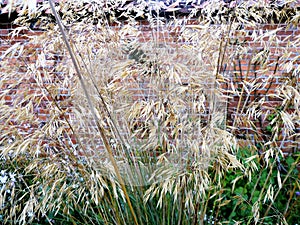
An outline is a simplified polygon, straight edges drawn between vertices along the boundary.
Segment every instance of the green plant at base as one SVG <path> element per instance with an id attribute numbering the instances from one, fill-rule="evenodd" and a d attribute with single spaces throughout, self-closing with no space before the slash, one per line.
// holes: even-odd
<path id="1" fill-rule="evenodd" d="M 218 208 L 218 217 L 214 219 L 217 222 L 233 224 L 237 221 L 242 222 L 242 224 L 260 223 L 263 219 L 263 224 L 272 224 L 289 222 L 287 224 L 296 224 L 299 219 L 299 214 L 288 214 L 284 213 L 286 208 L 291 204 L 297 205 L 298 200 L 294 190 L 294 186 L 299 183 L 299 171 L 294 165 L 295 159 L 299 165 L 299 156 L 293 155 L 286 158 L 281 159 L 281 162 L 290 173 L 280 173 L 280 179 L 282 180 L 287 179 L 284 185 L 280 188 L 280 184 L 278 184 L 278 169 L 275 159 L 269 161 L 269 166 L 264 166 L 258 161 L 262 160 L 259 156 L 255 157 L 253 161 L 257 167 L 256 174 L 252 173 L 251 179 L 244 171 L 232 170 L 225 174 L 222 180 L 222 185 L 221 194 L 209 200 L 214 209 Z M 243 161 L 247 172 L 247 170 L 251 169 L 248 161 L 246 161 L 248 157 L 255 156 L 251 150 L 246 148 L 239 150 L 239 158 Z M 278 195 L 273 199 L 266 199 L 271 186 L 274 190 L 274 194 L 278 190 Z M 255 216 L 258 213 L 265 216 L 257 221 L 255 221 Z M 269 204 L 272 205 L 267 215 L 263 215 L 266 213 Z M 296 210 L 293 206 L 290 210 Z"/>

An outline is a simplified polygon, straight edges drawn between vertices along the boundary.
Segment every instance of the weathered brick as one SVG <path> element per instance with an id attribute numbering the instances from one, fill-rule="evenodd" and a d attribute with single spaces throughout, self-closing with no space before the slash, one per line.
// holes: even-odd
<path id="1" fill-rule="evenodd" d="M 286 60 L 289 60 L 299 55 L 297 46 L 286 49 L 288 40 L 292 40 L 290 36 L 300 35 L 299 29 L 291 29 L 285 30 L 286 26 L 283 24 L 274 25 L 266 24 L 257 28 L 264 32 L 273 30 L 282 27 L 282 30 L 278 31 L 276 35 L 279 41 L 269 41 L 268 36 L 263 40 L 271 46 L 270 53 L 267 58 L 269 65 L 267 70 L 263 72 L 258 72 L 259 69 L 264 69 L 259 65 L 248 64 L 254 54 L 264 49 L 265 42 L 255 42 L 251 35 L 258 30 L 251 27 L 246 27 L 242 30 L 238 32 L 231 38 L 238 41 L 238 44 L 249 46 L 249 52 L 242 56 L 240 62 L 235 60 L 234 65 L 227 66 L 226 69 L 230 76 L 237 75 L 231 78 L 236 89 L 241 88 L 240 82 L 244 80 L 249 67 L 250 71 L 246 80 L 251 82 L 257 77 L 259 82 L 265 82 L 267 77 L 273 75 L 278 57 L 282 55 L 285 51 L 292 52 Z M 8 24 L 4 25 L 0 25 L 0 52 L 4 52 L 13 44 L 17 42 L 23 42 L 26 48 L 34 51 L 23 59 L 27 62 L 34 63 L 37 58 L 37 53 L 42 50 L 40 45 L 28 42 L 28 36 L 42 35 L 45 31 L 34 31 L 24 30 L 17 36 L 12 39 L 8 34 L 14 26 Z M 48 102 L 54 98 L 72 106 L 72 102 L 66 102 L 70 94 L 68 90 L 60 89 L 58 95 L 49 96 L 42 96 L 33 88 L 38 88 L 29 85 L 37 82 L 32 76 L 25 82 L 12 92 L 17 95 L 32 94 L 36 92 L 38 98 L 42 100 L 37 111 L 39 121 L 47 121 L 50 112 L 48 107 Z M 170 31 L 166 31 L 158 33 L 159 41 L 165 42 L 173 45 L 171 46 L 178 49 L 178 45 L 190 45 L 186 40 L 177 40 L 180 34 L 181 26 L 170 27 Z M 142 92 L 146 92 L 150 89 L 146 85 L 137 84 L 135 79 L 140 75 L 136 74 L 131 84 L 127 84 L 133 99 L 138 101 L 146 95 Z M 140 21 L 137 27 L 142 33 L 139 38 L 142 43 L 154 39 L 152 29 L 147 21 Z M 63 55 L 57 54 L 46 55 L 46 63 L 44 67 L 38 69 L 50 69 L 55 75 L 55 67 L 63 61 Z M 279 85 L 287 80 L 284 74 L 281 75 L 285 68 L 277 68 L 276 77 L 270 87 L 269 93 L 275 93 Z M 228 102 L 228 106 L 229 118 L 235 119 L 235 112 L 238 105 L 239 97 L 234 95 Z M 268 85 L 251 93 L 249 98 L 250 102 L 256 100 L 258 96 L 265 96 Z M 281 100 L 273 97 L 267 97 L 267 102 L 261 107 L 270 108 L 275 107 L 281 104 Z M 10 61 L 11 68 L 19 62 L 18 72 L 23 73 L 27 73 L 27 67 L 13 58 Z M 254 132 L 249 124 L 241 124 L 240 131 L 243 134 L 253 134 Z M 12 80 L 2 84 L 2 88 L 8 88 L 16 81 Z M 10 103 L 14 100 L 11 94 L 6 96 L 3 98 Z M 198 20 L 188 21 L 188 25 L 194 26 L 199 24 Z M 126 22 L 122 24 L 114 24 L 115 30 L 119 30 Z M 53 80 L 63 78 L 63 74 L 56 74 Z M 256 121 L 257 129 L 261 129 L 260 124 Z M 178 60 L 184 60 L 184 56 L 180 56 L 178 56 Z M 243 105 L 246 93 L 244 92 L 243 100 L 240 109 Z M 76 138 L 72 137 L 73 144 L 76 144 Z M 234 49 L 236 43 L 232 43 L 232 52 Z M 283 147 L 288 149 L 290 147 L 284 143 Z M 68 117 L 71 115 L 62 115 L 62 117 Z M 40 76 L 44 77 L 42 70 Z M 189 80 L 187 77 L 186 81 L 188 84 Z M 155 95 L 151 93 L 151 98 Z M 24 129 L 29 132 L 29 128 Z M 49 79 L 49 83 L 53 82 Z M 223 87 L 231 87 L 229 85 Z M 67 107 L 65 104 L 63 107 Z"/>

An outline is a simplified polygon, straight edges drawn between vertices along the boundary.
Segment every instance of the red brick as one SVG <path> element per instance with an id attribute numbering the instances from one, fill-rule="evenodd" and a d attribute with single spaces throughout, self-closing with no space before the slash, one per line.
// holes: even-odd
<path id="1" fill-rule="evenodd" d="M 281 28 L 281 25 L 275 24 L 264 24 L 266 25 L 262 25 L 260 28 L 264 30 L 274 30 L 279 28 L 280 26 Z"/>
<path id="2" fill-rule="evenodd" d="M 7 95 L 3 98 L 7 101 L 12 101 L 12 97 L 9 95 Z"/>
<path id="3" fill-rule="evenodd" d="M 38 114 L 38 119 L 41 121 L 47 121 L 47 116 L 39 115 Z"/>
<path id="4" fill-rule="evenodd" d="M 300 27 L 297 31 L 296 29 L 293 34 L 295 35 L 293 36 L 297 36 L 300 35 Z"/>
<path id="5" fill-rule="evenodd" d="M 233 74 L 235 71 L 237 78 L 233 78 L 235 88 L 241 87 L 241 85 L 236 83 L 244 80 L 248 69 L 249 60 L 250 60 L 253 54 L 260 51 L 269 38 L 265 38 L 264 42 L 254 42 L 251 36 L 251 34 L 255 28 L 247 27 L 242 31 L 237 32 L 236 36 L 242 36 L 239 41 L 245 41 L 250 48 L 248 54 L 243 55 L 240 64 L 241 64 L 242 74 L 239 73 L 239 63 L 235 60 L 235 66 L 228 66 L 227 71 Z M 277 58 L 283 54 L 289 38 L 289 35 L 300 35 L 300 30 L 292 30 L 281 30 L 276 33 L 279 40 L 278 47 L 275 42 L 273 43 L 266 43 L 271 45 L 269 59 L 268 63 L 274 63 L 268 66 L 269 71 L 262 73 L 256 72 L 256 77 L 265 77 L 269 76 L 275 68 Z M 174 47 L 178 47 L 176 41 L 181 27 L 174 27 L 172 31 L 164 32 L 159 34 L 161 41 L 172 42 Z M 47 107 L 48 101 L 51 101 L 51 97 L 41 97 L 38 93 L 36 98 L 43 98 L 41 106 L 42 105 L 46 107 L 38 109 L 39 119 L 43 121 L 47 121 L 47 116 L 50 112 Z M 140 41 L 144 41 L 153 40 L 151 29 L 148 22 L 142 21 L 141 20 L 139 29 L 145 32 L 139 37 Z M 8 36 L 8 29 L 0 30 L 0 36 L 13 44 L 17 41 L 25 43 L 29 39 L 24 35 L 20 35 L 14 39 Z M 24 59 L 32 63 L 36 60 L 37 55 L 36 52 L 40 51 L 41 46 L 37 44 L 26 43 L 26 49 L 32 49 L 31 55 Z M 28 86 L 29 83 L 35 83 L 35 78 L 29 78 L 26 85 L 20 85 L 21 90 L 16 91 L 20 96 L 28 91 L 28 93 L 35 93 L 34 86 Z M 127 84 L 128 88 L 132 88 L 131 93 L 133 96 L 133 100 L 140 100 L 143 96 L 142 92 L 137 85 L 131 84 L 133 85 Z M 276 91 L 278 83 L 284 82 L 287 79 L 279 76 L 280 72 L 284 68 L 277 68 L 276 81 L 277 83 L 272 84 L 268 93 L 273 93 Z M 255 75 L 254 71 L 262 68 L 258 65 L 250 65 L 250 72 L 248 75 L 248 81 L 250 82 L 254 80 Z M 281 100 L 268 97 L 269 102 L 265 103 L 262 107 L 274 107 L 277 105 L 281 104 Z M 240 98 L 236 96 L 228 101 L 228 109 L 234 111 L 237 106 L 239 99 Z M 55 70 L 56 63 L 58 63 L 63 57 L 55 57 L 50 57 L 48 62 L 51 70 Z M 270 31 L 279 27 L 283 27 L 285 29 L 285 25 L 275 25 L 267 24 L 259 27 L 260 29 Z M 19 72 L 26 73 L 26 65 L 13 58 L 10 62 L 14 67 L 17 63 L 24 66 L 19 66 Z M 64 105 L 71 104 L 71 103 L 64 101 L 69 93 L 69 90 L 61 90 L 60 93 L 63 96 L 57 96 L 58 100 L 63 101 Z M 23 33 L 30 36 L 41 35 L 45 32 L 41 31 L 24 31 Z M 293 53 L 290 58 L 295 56 L 298 52 L 298 48 L 291 48 L 287 50 Z M 267 89 L 261 89 L 256 91 L 256 95 L 264 95 Z M 1 41 L 0 52 L 4 52 L 10 45 L 3 46 Z M 255 100 L 254 91 L 250 96 L 250 102 Z M 188 22 L 191 25 L 195 25 L 199 23 L 197 20 Z M 5 96 L 5 100 L 10 101 L 12 100 L 11 95 Z M 120 24 L 114 24 L 117 31 L 120 27 Z M 245 129 L 247 128 L 248 124 L 243 124 Z M 248 134 L 252 132 L 251 130 L 247 130 Z M 75 138 L 71 140 L 76 144 Z M 5 27 L 11 29 L 11 25 Z M 263 82 L 265 81 L 260 78 L 259 81 Z M 8 83 L 2 85 L 7 87 Z M 42 73 L 40 77 L 44 77 Z M 243 78 L 239 77 L 243 74 Z M 234 50 L 234 45 L 231 49 Z M 134 79 L 132 82 L 136 82 Z M 11 82 L 16 82 L 12 80 Z"/>
<path id="6" fill-rule="evenodd" d="M 282 31 L 278 31 L 276 34 L 279 36 L 286 36 L 293 35 L 294 32 L 293 31 L 281 30 Z"/>

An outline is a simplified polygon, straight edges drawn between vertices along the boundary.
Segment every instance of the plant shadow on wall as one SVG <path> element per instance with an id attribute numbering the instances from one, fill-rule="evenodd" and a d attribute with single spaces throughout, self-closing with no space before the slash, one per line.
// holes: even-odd
<path id="1" fill-rule="evenodd" d="M 253 51 L 249 65 L 255 64 L 254 75 L 250 77 L 250 69 L 243 75 L 238 68 L 231 79 L 224 65 L 230 65 L 242 58 L 249 50 L 246 46 L 230 44 L 248 13 L 262 23 L 267 21 L 256 11 L 250 11 L 243 5 L 237 7 L 230 24 L 217 21 L 214 8 L 207 8 L 207 17 L 192 26 L 183 18 L 167 21 L 148 15 L 149 26 L 144 27 L 130 15 L 128 21 L 121 26 L 108 26 L 100 3 L 94 3 L 98 24 L 90 17 L 83 18 L 81 22 L 74 22 L 74 18 L 66 15 L 62 22 L 69 25 L 67 30 L 60 30 L 53 24 L 47 24 L 48 33 L 37 38 L 44 49 L 35 52 L 38 61 L 28 61 L 26 57 L 32 50 L 18 46 L 6 52 L 6 64 L 12 59 L 8 56 L 20 56 L 14 67 L 1 67 L 1 86 L 5 85 L 6 90 L 1 91 L 1 218 L 2 223 L 19 224 L 240 224 L 296 224 L 299 220 L 299 170 L 299 151 L 284 158 L 279 144 L 290 138 L 299 138 L 295 130 L 299 124 L 299 85 L 293 81 L 298 78 L 297 68 L 293 68 L 291 75 L 277 92 L 269 93 L 277 68 L 267 81 L 261 78 L 272 65 L 260 58 L 262 53 Z M 66 32 L 71 51 L 75 56 L 79 72 L 86 87 L 86 93 L 66 53 L 60 32 Z M 250 130 L 245 136 L 247 147 L 241 148 L 235 136 L 237 128 L 250 124 Z M 61 10 L 70 9 L 79 12 L 87 6 L 65 1 Z M 284 103 L 276 108 L 268 107 L 266 100 L 271 97 L 277 97 Z M 264 43 L 265 37 L 273 38 L 274 32 L 258 34 L 256 41 Z M 41 123 L 38 112 L 49 109 L 46 120 Z M 276 66 L 286 66 L 284 51 Z M 230 107 L 231 98 L 237 98 L 238 107 Z M 266 8 L 265 13 L 273 14 L 276 9 Z M 14 98 L 8 103 L 6 97 L 9 92 Z M 261 89 L 265 89 L 263 96 L 257 94 Z M 26 68 L 26 73 L 20 73 L 19 68 Z M 59 63 L 50 63 L 59 56 Z M 27 123 L 30 129 L 20 130 Z M 255 23 L 248 21 L 250 26 L 257 28 Z M 23 93 L 24 98 L 16 93 Z"/>

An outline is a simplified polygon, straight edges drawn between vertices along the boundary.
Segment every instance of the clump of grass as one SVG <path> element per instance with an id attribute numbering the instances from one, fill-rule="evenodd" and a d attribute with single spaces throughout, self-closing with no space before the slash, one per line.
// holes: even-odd
<path id="1" fill-rule="evenodd" d="M 18 45 L 6 52 L 6 58 L 18 51 L 19 57 L 15 65 L 28 71 L 21 75 L 15 68 L 3 67 L 1 86 L 6 85 L 7 91 L 1 92 L 1 196 L 1 219 L 4 223 L 37 224 L 49 223 L 92 224 L 197 224 L 236 223 L 253 224 L 292 223 L 298 219 L 296 215 L 299 197 L 295 195 L 299 187 L 299 156 L 295 154 L 285 159 L 278 143 L 300 135 L 294 131 L 299 124 L 299 87 L 297 81 L 297 68 L 291 69 L 290 62 L 298 60 L 285 61 L 285 53 L 279 58 L 275 69 L 266 82 L 261 78 L 272 66 L 268 61 L 266 55 L 272 43 L 264 41 L 266 37 L 275 42 L 274 32 L 258 34 L 254 39 L 266 47 L 263 52 L 252 53 L 247 72 L 239 70 L 232 73 L 241 78 L 237 84 L 223 65 L 232 65 L 237 57 L 244 58 L 250 49 L 234 38 L 242 23 L 257 28 L 258 23 L 266 23 L 268 15 L 284 12 L 268 7 L 262 7 L 262 11 L 248 10 L 248 5 L 241 5 L 228 12 L 217 9 L 212 5 L 203 10 L 203 16 L 197 25 L 189 25 L 188 20 L 181 18 L 169 21 L 147 13 L 150 33 L 143 33 L 130 10 L 123 12 L 128 18 L 127 23 L 117 28 L 110 26 L 101 4 L 82 5 L 69 1 L 60 4 L 61 11 L 94 8 L 93 14 L 74 21 L 75 12 L 56 19 L 58 23 L 69 24 L 68 29 L 47 23 L 48 34 L 39 37 L 43 48 L 36 52 L 37 62 L 26 61 L 28 52 Z M 274 93 L 268 92 L 278 69 L 285 66 L 292 72 L 286 83 Z M 247 148 L 240 148 L 236 130 L 248 125 L 250 132 L 246 134 Z M 271 97 L 281 99 L 283 104 L 274 109 L 267 106 L 266 101 Z M 38 110 L 48 110 L 47 120 L 41 122 Z M 231 108 L 229 103 L 233 97 L 239 100 L 236 108 Z M 252 102 L 251 97 L 261 89 L 267 90 L 262 96 L 257 95 Z M 141 4 L 131 9 L 139 13 L 145 5 Z M 114 6 L 105 9 L 112 12 L 110 19 L 114 20 Z M 9 93 L 15 97 L 8 103 L 5 97 Z M 269 122 L 269 128 L 264 129 L 265 117 Z M 16 90 L 21 86 L 25 99 Z M 60 34 L 65 35 L 66 51 Z M 59 63 L 51 64 L 51 59 L 59 59 Z M 255 75 L 250 77 L 252 62 Z M 30 129 L 21 130 L 26 122 Z M 247 140 L 251 133 L 255 140 Z M 290 21 L 296 20 L 298 11 Z M 254 20 L 244 20 L 251 16 Z M 66 55 L 72 55 L 71 61 Z M 6 84 L 14 78 L 14 82 Z"/>

